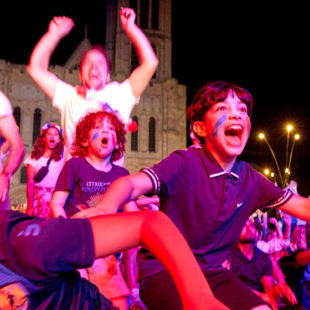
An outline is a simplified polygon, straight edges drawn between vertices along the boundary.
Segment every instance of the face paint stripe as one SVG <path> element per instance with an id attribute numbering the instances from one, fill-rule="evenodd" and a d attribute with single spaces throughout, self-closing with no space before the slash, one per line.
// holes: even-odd
<path id="1" fill-rule="evenodd" d="M 99 137 L 99 133 L 97 132 L 95 133 L 94 134 L 91 138 L 90 144 L 91 143 L 96 139 Z"/>
<path id="2" fill-rule="evenodd" d="M 214 127 L 213 134 L 212 132 L 213 136 L 217 136 L 218 132 L 218 129 L 221 124 L 228 118 L 226 117 L 228 116 L 224 115 L 220 117 L 216 123 Z"/>

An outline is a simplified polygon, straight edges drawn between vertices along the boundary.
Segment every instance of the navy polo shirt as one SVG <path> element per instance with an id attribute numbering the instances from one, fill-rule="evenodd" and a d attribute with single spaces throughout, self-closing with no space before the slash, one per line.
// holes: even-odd
<path id="1" fill-rule="evenodd" d="M 292 194 L 277 187 L 254 169 L 248 163 L 241 161 L 236 161 L 231 172 L 225 172 L 209 152 L 204 149 L 190 148 L 184 150 L 176 151 L 152 168 L 146 168 L 142 170 L 151 179 L 153 186 L 153 194 L 160 195 L 160 210 L 168 215 L 185 237 L 203 269 L 216 269 L 221 265 L 228 255 L 230 250 L 237 242 L 244 224 L 250 215 L 258 208 L 279 207 L 291 198 Z M 163 268 L 147 250 L 142 250 L 139 257 L 140 273 L 142 277 L 159 272 Z"/>
<path id="2" fill-rule="evenodd" d="M 233 250 L 229 257 L 230 267 L 231 271 L 237 275 L 239 279 L 255 290 L 265 292 L 261 286 L 261 279 L 265 276 L 273 276 L 273 269 L 271 260 L 268 254 L 261 251 L 255 246 L 253 256 L 250 261 L 240 250 L 237 245 Z"/>

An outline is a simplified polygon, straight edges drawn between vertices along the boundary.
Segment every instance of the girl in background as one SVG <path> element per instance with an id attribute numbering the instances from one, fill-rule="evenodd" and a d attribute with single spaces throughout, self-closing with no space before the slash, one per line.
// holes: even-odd
<path id="1" fill-rule="evenodd" d="M 62 134 L 62 129 L 54 123 L 47 123 L 42 127 L 40 136 L 36 140 L 35 144 L 31 153 L 24 162 L 27 168 L 27 206 L 26 213 L 29 215 L 34 215 L 40 217 L 46 218 L 50 217 L 50 202 L 55 185 L 59 174 L 64 164 L 64 140 Z"/>

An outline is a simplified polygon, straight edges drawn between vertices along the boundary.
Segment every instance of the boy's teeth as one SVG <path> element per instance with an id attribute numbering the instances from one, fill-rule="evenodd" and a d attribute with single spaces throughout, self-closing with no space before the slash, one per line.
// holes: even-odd
<path id="1" fill-rule="evenodd" d="M 227 128 L 229 130 L 242 130 L 242 127 L 239 125 L 232 125 Z"/>

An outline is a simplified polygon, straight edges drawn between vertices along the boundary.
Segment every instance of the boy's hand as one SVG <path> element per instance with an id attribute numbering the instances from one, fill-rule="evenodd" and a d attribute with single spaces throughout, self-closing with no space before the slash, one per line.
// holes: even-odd
<path id="1" fill-rule="evenodd" d="M 271 293 L 274 298 L 274 299 L 278 300 L 284 297 L 284 295 L 290 304 L 295 305 L 297 304 L 297 300 L 295 294 L 287 284 L 282 282 L 279 282 L 274 288 L 271 292 Z"/>
<path id="2" fill-rule="evenodd" d="M 134 25 L 135 21 L 136 14 L 135 14 L 134 10 L 130 8 L 126 8 L 122 7 L 120 10 L 120 16 L 121 24 L 125 32 L 133 25 Z"/>
<path id="3" fill-rule="evenodd" d="M 51 21 L 49 25 L 48 32 L 54 34 L 61 39 L 70 33 L 70 32 L 74 26 L 74 23 L 72 19 L 64 16 L 60 16 L 62 17 L 54 17 L 52 21 Z"/>

